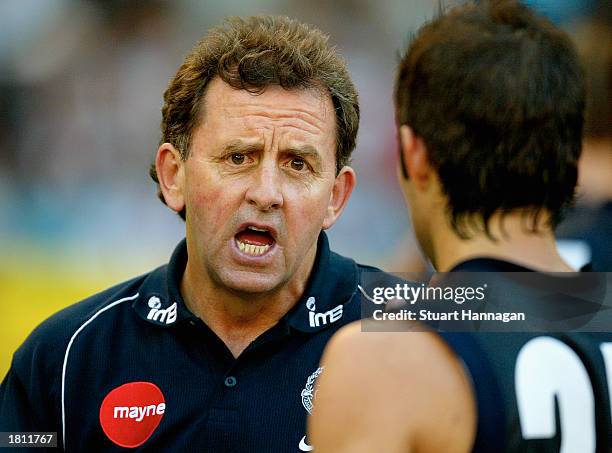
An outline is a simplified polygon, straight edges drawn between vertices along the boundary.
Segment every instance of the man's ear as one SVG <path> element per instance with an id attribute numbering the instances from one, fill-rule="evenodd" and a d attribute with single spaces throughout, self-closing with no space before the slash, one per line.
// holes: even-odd
<path id="1" fill-rule="evenodd" d="M 410 126 L 406 125 L 402 125 L 399 130 L 400 134 L 400 150 L 402 157 L 402 161 L 409 179 L 414 182 L 419 189 L 425 189 L 434 170 L 429 160 L 426 146 L 422 138 L 416 135 Z"/>
<path id="2" fill-rule="evenodd" d="M 180 152 L 170 143 L 163 143 L 159 148 L 157 152 L 155 163 L 160 188 L 167 206 L 178 213 L 185 207 L 184 192 L 184 166 L 180 156 Z"/>
<path id="3" fill-rule="evenodd" d="M 336 177 L 334 183 L 327 210 L 326 216 L 325 216 L 322 228 L 327 229 L 331 227 L 337 220 L 339 218 L 345 207 L 356 184 L 356 175 L 353 169 L 348 166 L 344 166 Z"/>

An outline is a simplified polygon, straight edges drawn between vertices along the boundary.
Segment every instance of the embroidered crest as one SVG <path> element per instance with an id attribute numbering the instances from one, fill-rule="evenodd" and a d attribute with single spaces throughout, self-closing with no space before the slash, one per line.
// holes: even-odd
<path id="1" fill-rule="evenodd" d="M 314 386 L 317 378 L 322 372 L 324 367 L 320 367 L 308 377 L 305 387 L 301 392 L 302 403 L 307 412 L 311 414 L 313 407 L 313 403 L 316 396 L 316 392 L 314 390 Z"/>

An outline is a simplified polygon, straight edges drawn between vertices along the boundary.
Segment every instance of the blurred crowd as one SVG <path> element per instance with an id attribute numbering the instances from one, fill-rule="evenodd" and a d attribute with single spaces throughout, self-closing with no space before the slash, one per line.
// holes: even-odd
<path id="1" fill-rule="evenodd" d="M 337 251 L 399 272 L 423 266 L 408 227 L 407 215 L 395 178 L 396 149 L 391 98 L 394 68 L 399 50 L 407 44 L 410 32 L 434 14 L 439 2 L 430 0 L 334 0 L 174 0 L 22 0 L 0 2 L 0 66 L 0 246 L 7 264 L 32 252 L 70 259 L 67 265 L 93 273 L 111 267 L 124 269 L 127 276 L 163 262 L 182 235 L 181 221 L 158 201 L 146 171 L 156 152 L 163 90 L 187 52 L 206 30 L 226 16 L 264 13 L 285 14 L 319 26 L 329 34 L 347 60 L 361 97 L 362 121 L 354 163 L 358 176 L 358 187 L 344 215 L 331 232 L 332 244 Z M 610 0 L 533 0 L 531 4 L 571 31 L 588 63 L 593 92 L 579 204 L 596 219 L 606 201 L 612 199 L 612 159 L 610 115 L 610 13 Z M 575 223 L 588 218 L 583 213 L 562 229 L 568 240 L 565 247 L 576 256 L 588 252 L 574 239 L 583 226 Z M 133 260 L 114 262 L 114 255 L 120 250 Z"/>
<path id="2" fill-rule="evenodd" d="M 587 82 L 587 99 L 584 136 L 582 155 L 579 164 L 579 186 L 576 206 L 568 214 L 558 231 L 560 249 L 577 268 L 586 263 L 591 263 L 594 271 L 612 271 L 612 5 L 609 1 L 600 3 L 599 8 L 595 9 L 591 17 L 576 23 L 570 30 L 584 64 Z"/>

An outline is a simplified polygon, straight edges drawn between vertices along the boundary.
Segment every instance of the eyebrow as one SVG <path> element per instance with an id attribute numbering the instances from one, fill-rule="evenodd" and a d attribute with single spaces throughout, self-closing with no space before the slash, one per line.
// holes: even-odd
<path id="1" fill-rule="evenodd" d="M 314 146 L 307 144 L 295 147 L 289 147 L 285 152 L 293 153 L 299 156 L 304 158 L 309 157 L 315 161 L 319 166 L 321 163 L 321 156 L 318 150 Z"/>
<path id="2" fill-rule="evenodd" d="M 224 147 L 224 151 L 229 152 L 247 152 L 252 151 L 263 148 L 263 144 L 260 142 L 253 142 L 249 143 L 238 139 L 239 140 L 234 140 L 228 143 Z"/>

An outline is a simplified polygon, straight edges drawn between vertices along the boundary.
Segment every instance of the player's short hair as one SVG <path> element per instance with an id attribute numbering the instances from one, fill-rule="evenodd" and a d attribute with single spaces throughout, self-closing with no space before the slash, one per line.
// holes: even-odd
<path id="1" fill-rule="evenodd" d="M 355 147 L 359 121 L 359 109 L 357 92 L 347 70 L 346 63 L 329 43 L 329 37 L 317 28 L 283 16 L 253 16 L 248 18 L 233 17 L 226 19 L 222 25 L 212 28 L 187 56 L 165 92 L 162 114 L 160 145 L 166 142 L 170 143 L 178 149 L 184 161 L 188 158 L 192 134 L 202 117 L 203 101 L 206 89 L 211 80 L 218 77 L 234 88 L 260 93 L 269 85 L 278 85 L 285 89 L 298 89 L 317 88 L 330 95 L 336 114 L 336 166 L 337 172 L 350 161 L 350 155 Z M 154 163 L 150 168 L 150 175 L 160 188 Z M 158 189 L 158 196 L 165 203 L 162 193 Z M 184 210 L 178 214 L 185 220 Z"/>
<path id="2" fill-rule="evenodd" d="M 399 125 L 409 125 L 426 144 L 429 159 L 436 169 L 448 200 L 448 208 L 453 227 L 464 238 L 469 227 L 483 228 L 489 235 L 489 221 L 495 212 L 505 213 L 520 208 L 533 215 L 532 231 L 543 209 L 549 213 L 552 226 L 560 222 L 564 209 L 573 202 L 577 177 L 577 160 L 580 155 L 585 91 L 582 71 L 575 50 L 566 34 L 519 2 L 512 0 L 493 0 L 459 6 L 438 17 L 421 28 L 414 37 L 400 63 L 395 88 L 396 117 Z"/>

